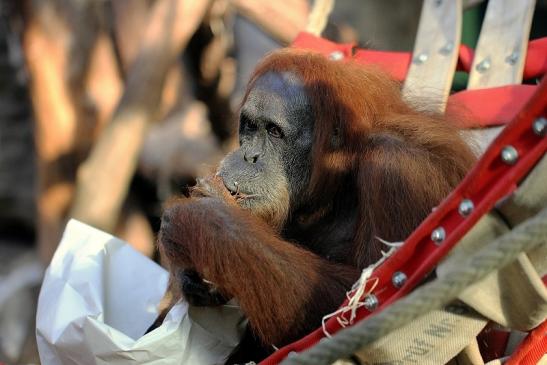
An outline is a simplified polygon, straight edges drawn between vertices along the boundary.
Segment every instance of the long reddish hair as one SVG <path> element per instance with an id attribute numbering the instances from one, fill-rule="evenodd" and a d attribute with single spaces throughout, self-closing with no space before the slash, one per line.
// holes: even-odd
<path id="1" fill-rule="evenodd" d="M 473 164 L 475 157 L 468 145 L 459 135 L 456 125 L 446 116 L 430 112 L 417 111 L 403 100 L 400 89 L 400 84 L 376 67 L 359 65 L 351 61 L 332 61 L 319 54 L 295 49 L 283 49 L 270 54 L 257 66 L 249 84 L 249 91 L 258 78 L 268 72 L 289 72 L 297 75 L 303 84 L 312 109 L 314 121 L 313 165 L 310 183 L 307 195 L 311 199 L 328 199 L 347 192 L 348 187 L 340 183 L 342 174 L 354 174 L 360 202 L 361 220 L 355 234 L 356 241 L 371 240 L 376 236 L 389 240 L 402 240 L 458 183 Z M 393 201 L 384 188 L 387 179 L 404 191 Z M 378 257 L 378 249 L 371 247 L 369 252 L 356 252 L 360 264 Z M 366 227 L 371 222 L 379 222 L 378 215 L 382 216 L 386 226 Z M 404 212 L 415 209 L 419 213 L 411 216 L 396 214 L 395 209 Z M 424 163 L 414 163 L 413 158 L 425 160 L 430 169 L 424 169 Z M 427 188 L 416 185 L 429 181 Z M 385 170 L 393 169 L 392 175 Z M 395 155 L 400 160 L 392 160 Z M 364 246 L 356 242 L 356 247 Z"/>

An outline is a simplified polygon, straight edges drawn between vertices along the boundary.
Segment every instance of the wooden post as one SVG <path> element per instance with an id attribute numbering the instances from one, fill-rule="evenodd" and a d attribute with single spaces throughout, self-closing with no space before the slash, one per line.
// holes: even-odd
<path id="1" fill-rule="evenodd" d="M 467 89 L 475 89 L 521 83 L 533 13 L 536 0 L 491 0 L 488 4 L 469 77 Z M 504 127 L 493 127 L 470 131 L 470 136 L 477 141 L 480 151 L 484 151 L 501 131 Z"/>
<path id="2" fill-rule="evenodd" d="M 477 46 L 468 83 L 468 89 L 472 89 L 508 85 L 522 82 L 523 71 L 535 2 L 535 0 L 495 0 L 489 2 Z"/>
<path id="3" fill-rule="evenodd" d="M 403 93 L 408 99 L 418 95 L 432 101 L 438 112 L 444 111 L 447 99 L 450 92 L 458 57 L 458 50 L 461 36 L 462 6 L 461 0 L 424 0 L 417 35 L 414 48 L 412 62 L 404 84 Z"/>

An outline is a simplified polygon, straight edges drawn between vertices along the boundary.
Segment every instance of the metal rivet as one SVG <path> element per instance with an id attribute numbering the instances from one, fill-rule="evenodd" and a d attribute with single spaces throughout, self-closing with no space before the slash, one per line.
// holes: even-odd
<path id="1" fill-rule="evenodd" d="M 421 52 L 423 53 L 420 53 L 413 58 L 413 63 L 416 64 L 422 64 L 427 61 L 428 57 L 427 53 Z"/>
<path id="2" fill-rule="evenodd" d="M 374 311 L 378 306 L 379 302 L 378 298 L 373 294 L 370 294 L 366 296 L 364 300 L 364 305 L 366 309 L 370 311 Z"/>
<path id="3" fill-rule="evenodd" d="M 437 245 L 443 242 L 446 236 L 446 233 L 443 227 L 439 227 L 432 231 L 431 236 L 431 240 L 437 244 Z"/>
<path id="4" fill-rule="evenodd" d="M 405 273 L 398 271 L 399 272 L 395 272 L 392 277 L 392 283 L 396 288 L 400 288 L 406 283 L 407 277 Z"/>
<path id="5" fill-rule="evenodd" d="M 487 58 L 483 60 L 476 65 L 476 70 L 481 73 L 483 73 L 487 71 L 491 66 L 491 63 L 490 58 Z"/>
<path id="6" fill-rule="evenodd" d="M 514 52 L 513 52 L 508 56 L 505 58 L 505 62 L 511 65 L 515 65 L 517 62 L 519 58 L 519 53 L 520 52 L 516 51 Z"/>
<path id="7" fill-rule="evenodd" d="M 339 51 L 332 51 L 334 52 L 330 53 L 329 58 L 330 59 L 334 61 L 338 61 L 344 59 L 344 55 L 343 52 Z"/>
<path id="8" fill-rule="evenodd" d="M 468 199 L 464 199 L 460 204 L 458 210 L 459 214 L 464 217 L 468 216 L 473 211 L 474 207 L 474 205 L 472 201 Z"/>
<path id="9" fill-rule="evenodd" d="M 517 162 L 518 158 L 519 157 L 518 152 L 513 146 L 509 145 L 506 145 L 501 151 L 501 160 L 505 163 L 509 165 L 513 165 Z"/>
<path id="10" fill-rule="evenodd" d="M 454 48 L 454 44 L 451 42 L 449 42 L 444 45 L 444 46 L 439 49 L 439 53 L 443 55 L 448 55 L 452 52 Z"/>
<path id="11" fill-rule="evenodd" d="M 547 119 L 542 117 L 540 117 L 534 121 L 532 128 L 534 133 L 539 136 L 544 136 L 546 135 L 547 125 Z"/>
<path id="12" fill-rule="evenodd" d="M 436 0 L 435 3 L 436 6 L 440 6 L 442 4 L 442 0 Z"/>

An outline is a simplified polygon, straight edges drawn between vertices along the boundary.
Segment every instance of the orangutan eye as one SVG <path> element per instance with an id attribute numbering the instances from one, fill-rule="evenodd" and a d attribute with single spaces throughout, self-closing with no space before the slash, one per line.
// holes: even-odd
<path id="1" fill-rule="evenodd" d="M 257 124 L 255 123 L 249 118 L 244 114 L 242 114 L 240 118 L 240 129 L 243 131 L 255 132 L 258 128 Z"/>
<path id="2" fill-rule="evenodd" d="M 272 123 L 269 123 L 266 128 L 269 135 L 270 135 L 275 138 L 283 138 L 283 133 L 281 129 L 276 125 Z"/>

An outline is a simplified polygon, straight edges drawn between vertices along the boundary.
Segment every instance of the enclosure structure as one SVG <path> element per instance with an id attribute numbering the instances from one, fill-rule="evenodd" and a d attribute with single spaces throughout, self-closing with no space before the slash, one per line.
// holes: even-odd
<path id="1" fill-rule="evenodd" d="M 494 0 L 489 2 L 476 51 L 460 44 L 462 1 L 425 0 L 413 54 L 355 49 L 352 44 L 336 44 L 318 37 L 319 31 L 311 26 L 313 33 L 300 33 L 292 46 L 319 52 L 336 61 L 353 60 L 359 63 L 379 65 L 404 84 L 403 93 L 409 97 L 416 96 L 427 97 L 441 111 L 451 107 L 468 112 L 472 124 L 464 125 L 468 139 L 479 143 L 481 159 L 465 179 L 397 249 L 392 248 L 380 262 L 364 270 L 361 278 L 338 311 L 326 317 L 323 326 L 303 339 L 281 349 L 261 364 L 330 364 L 339 359 L 352 358 L 367 364 L 433 364 L 448 363 L 485 364 L 479 348 L 478 337 L 488 360 L 508 356 L 508 364 L 534 364 L 546 361 L 547 341 L 547 291 L 545 285 L 547 277 L 547 180 L 546 141 L 547 108 L 547 38 L 527 42 L 535 1 Z M 455 69 L 469 72 L 467 90 L 450 94 Z M 332 3 L 318 1 L 310 23 L 317 24 L 313 16 L 324 17 Z M 536 85 L 522 85 L 523 78 L 542 80 Z M 519 331 L 529 333 L 518 348 Z M 421 282 L 434 271 L 436 278 L 425 284 Z"/>

